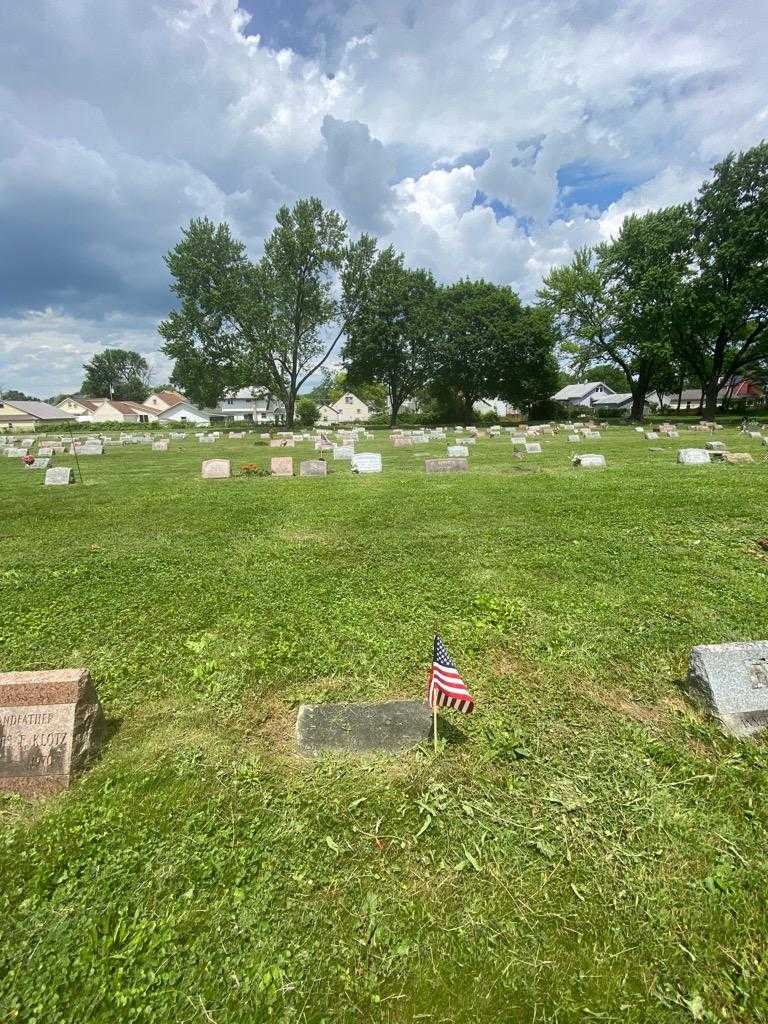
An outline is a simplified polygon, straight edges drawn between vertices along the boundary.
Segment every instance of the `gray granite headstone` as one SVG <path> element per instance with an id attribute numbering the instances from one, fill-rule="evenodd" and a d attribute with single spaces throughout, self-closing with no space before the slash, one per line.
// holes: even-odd
<path id="1" fill-rule="evenodd" d="M 316 460 L 304 460 L 300 462 L 299 471 L 300 477 L 318 477 L 327 475 L 327 465 L 325 461 L 321 459 Z"/>
<path id="2" fill-rule="evenodd" d="M 693 647 L 689 662 L 688 685 L 691 695 L 716 717 L 724 731 L 734 736 L 746 737 L 768 727 L 768 641 L 755 641 L 705 645 Z"/>
<path id="3" fill-rule="evenodd" d="M 601 454 L 585 453 L 574 455 L 571 460 L 572 464 L 578 468 L 591 469 L 601 469 L 606 468 L 606 458 Z"/>
<path id="4" fill-rule="evenodd" d="M 75 480 L 74 472 L 71 467 L 51 467 L 46 470 L 44 482 L 45 486 L 74 484 Z"/>
<path id="5" fill-rule="evenodd" d="M 425 460 L 425 469 L 428 474 L 454 472 L 467 472 L 469 468 L 469 464 L 467 458 L 458 458 L 432 459 Z"/>
<path id="6" fill-rule="evenodd" d="M 231 477 L 231 465 L 230 460 L 222 459 L 205 460 L 202 464 L 201 474 L 204 479 L 222 479 Z"/>
<path id="7" fill-rule="evenodd" d="M 33 462 L 29 463 L 25 463 L 25 467 L 30 470 L 47 470 L 49 466 L 50 458 L 35 458 Z"/>
<path id="8" fill-rule="evenodd" d="M 541 444 L 535 442 L 525 443 L 525 452 L 529 454 L 540 454 L 542 450 Z"/>
<path id="9" fill-rule="evenodd" d="M 326 751 L 361 753 L 379 751 L 397 753 L 429 740 L 432 727 L 432 713 L 424 702 L 401 700 L 375 704 L 337 704 L 301 705 L 298 712 L 296 728 L 296 740 L 299 753 L 311 756 Z"/>

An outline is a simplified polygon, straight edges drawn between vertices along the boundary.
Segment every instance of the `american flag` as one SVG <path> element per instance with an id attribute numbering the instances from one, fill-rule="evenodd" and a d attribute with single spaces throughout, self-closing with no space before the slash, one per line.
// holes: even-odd
<path id="1" fill-rule="evenodd" d="M 454 663 L 448 653 L 440 636 L 435 635 L 433 660 L 428 679 L 427 702 L 431 708 L 446 708 L 455 709 L 465 714 L 472 713 L 475 703 Z"/>

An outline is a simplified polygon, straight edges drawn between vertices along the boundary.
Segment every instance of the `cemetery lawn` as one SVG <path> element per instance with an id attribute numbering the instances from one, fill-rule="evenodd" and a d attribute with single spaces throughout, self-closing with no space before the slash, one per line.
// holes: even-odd
<path id="1" fill-rule="evenodd" d="M 203 457 L 266 465 L 272 452 L 249 441 L 173 442 L 166 454 L 136 446 L 81 460 L 85 484 L 51 489 L 17 460 L 0 461 L 0 670 L 88 666 L 109 719 L 110 737 L 97 764 L 69 793 L 41 802 L 0 796 L 0 1022 L 298 1022 L 621 1022 L 768 1022 L 768 744 L 729 740 L 687 702 L 680 688 L 693 644 L 768 637 L 768 553 L 757 542 L 767 535 L 768 463 L 682 467 L 674 461 L 679 445 L 701 446 L 700 435 L 654 442 L 615 426 L 580 448 L 606 454 L 607 471 L 572 470 L 565 435 L 544 442 L 544 453 L 515 461 L 508 440 L 481 440 L 470 453 L 471 473 L 426 477 L 422 458 L 445 454 L 445 444 L 396 451 L 385 438 L 361 447 L 383 453 L 384 474 L 357 479 L 345 463 L 331 463 L 327 479 L 198 478 Z M 425 747 L 399 757 L 298 759 L 291 748 L 298 703 L 422 696 L 436 625 L 478 700 L 474 716 L 443 715 L 441 751 Z M 760 459 L 759 445 L 725 430 L 716 436 Z M 284 454 L 312 458 L 308 444 Z"/>

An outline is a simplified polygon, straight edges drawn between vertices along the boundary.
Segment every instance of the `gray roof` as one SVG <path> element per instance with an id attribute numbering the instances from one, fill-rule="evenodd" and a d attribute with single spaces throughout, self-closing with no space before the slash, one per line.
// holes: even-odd
<path id="1" fill-rule="evenodd" d="M 595 399 L 592 406 L 619 406 L 632 401 L 632 394 L 631 393 L 619 393 L 602 396 Z"/>
<path id="2" fill-rule="evenodd" d="M 608 394 L 612 394 L 612 390 L 602 382 L 598 381 L 567 385 L 550 398 L 552 400 L 561 401 L 584 398 L 595 389 L 602 386 Z"/>
<path id="3" fill-rule="evenodd" d="M 41 420 L 56 420 L 58 421 L 75 418 L 66 414 L 60 409 L 46 402 L 38 401 L 22 401 L 10 400 L 7 405 L 10 410 L 10 415 L 13 415 L 13 410 L 17 410 L 20 412 Z M 0 410 L 3 406 L 3 402 L 0 400 Z"/>

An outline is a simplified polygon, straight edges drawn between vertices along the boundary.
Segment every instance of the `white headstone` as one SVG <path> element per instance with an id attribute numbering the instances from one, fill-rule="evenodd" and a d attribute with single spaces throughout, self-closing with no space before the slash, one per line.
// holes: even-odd
<path id="1" fill-rule="evenodd" d="M 382 473 L 382 461 L 380 453 L 370 453 L 362 452 L 353 455 L 351 462 L 351 467 L 353 471 L 361 474 L 370 473 Z"/>
<path id="2" fill-rule="evenodd" d="M 710 461 L 710 454 L 706 449 L 686 448 L 678 449 L 677 462 L 686 465 L 695 465 L 708 464 Z"/>
<path id="3" fill-rule="evenodd" d="M 44 482 L 45 486 L 53 486 L 74 484 L 75 480 L 73 468 L 69 467 L 51 467 L 46 470 Z"/>

